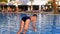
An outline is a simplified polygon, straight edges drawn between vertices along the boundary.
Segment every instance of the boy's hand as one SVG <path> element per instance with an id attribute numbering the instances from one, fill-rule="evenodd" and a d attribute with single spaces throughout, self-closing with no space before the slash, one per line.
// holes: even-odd
<path id="1" fill-rule="evenodd" d="M 34 29 L 34 33 L 35 32 L 38 30 L 36 28 L 32 28 Z"/>

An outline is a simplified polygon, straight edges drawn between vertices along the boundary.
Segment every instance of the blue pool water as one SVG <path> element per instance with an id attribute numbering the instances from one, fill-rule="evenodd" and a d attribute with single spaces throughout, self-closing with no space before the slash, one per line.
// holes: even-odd
<path id="1" fill-rule="evenodd" d="M 45 14 L 41 15 L 43 14 L 38 14 L 36 25 L 37 29 L 37 32 L 34 32 L 32 28 L 29 28 L 27 33 L 25 34 L 60 34 L 60 15 L 43 15 Z M 18 14 L 12 13 L 14 14 L 9 14 L 5 13 L 5 14 L 0 13 L 0 34 L 16 34 L 18 32 L 20 25 L 20 21 L 23 16 L 26 16 L 26 14 Z M 29 16 L 33 14 L 27 14 Z M 30 24 L 31 26 L 31 23 Z"/>

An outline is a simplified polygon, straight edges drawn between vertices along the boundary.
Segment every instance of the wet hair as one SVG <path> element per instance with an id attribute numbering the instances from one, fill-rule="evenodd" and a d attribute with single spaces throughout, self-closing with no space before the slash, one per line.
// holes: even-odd
<path id="1" fill-rule="evenodd" d="M 37 14 L 34 14 L 32 15 L 37 17 Z"/>

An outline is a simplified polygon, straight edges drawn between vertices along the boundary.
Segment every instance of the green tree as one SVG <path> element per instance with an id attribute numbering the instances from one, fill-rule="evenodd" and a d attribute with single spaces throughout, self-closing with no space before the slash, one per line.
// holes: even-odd
<path id="1" fill-rule="evenodd" d="M 7 0 L 0 0 L 1 3 L 3 1 L 7 3 Z"/>

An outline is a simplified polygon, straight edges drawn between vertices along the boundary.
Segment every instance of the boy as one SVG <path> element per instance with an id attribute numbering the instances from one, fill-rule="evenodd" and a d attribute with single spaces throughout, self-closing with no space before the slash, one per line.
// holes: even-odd
<path id="1" fill-rule="evenodd" d="M 33 28 L 36 33 L 36 23 L 37 15 L 36 14 L 32 14 L 34 15 L 29 17 L 29 16 L 22 17 L 21 23 L 20 24 L 20 28 L 18 32 L 17 33 L 17 34 L 21 34 L 22 30 L 24 30 L 22 34 L 26 34 L 27 31 L 29 27 L 31 20 L 33 24 Z"/>

